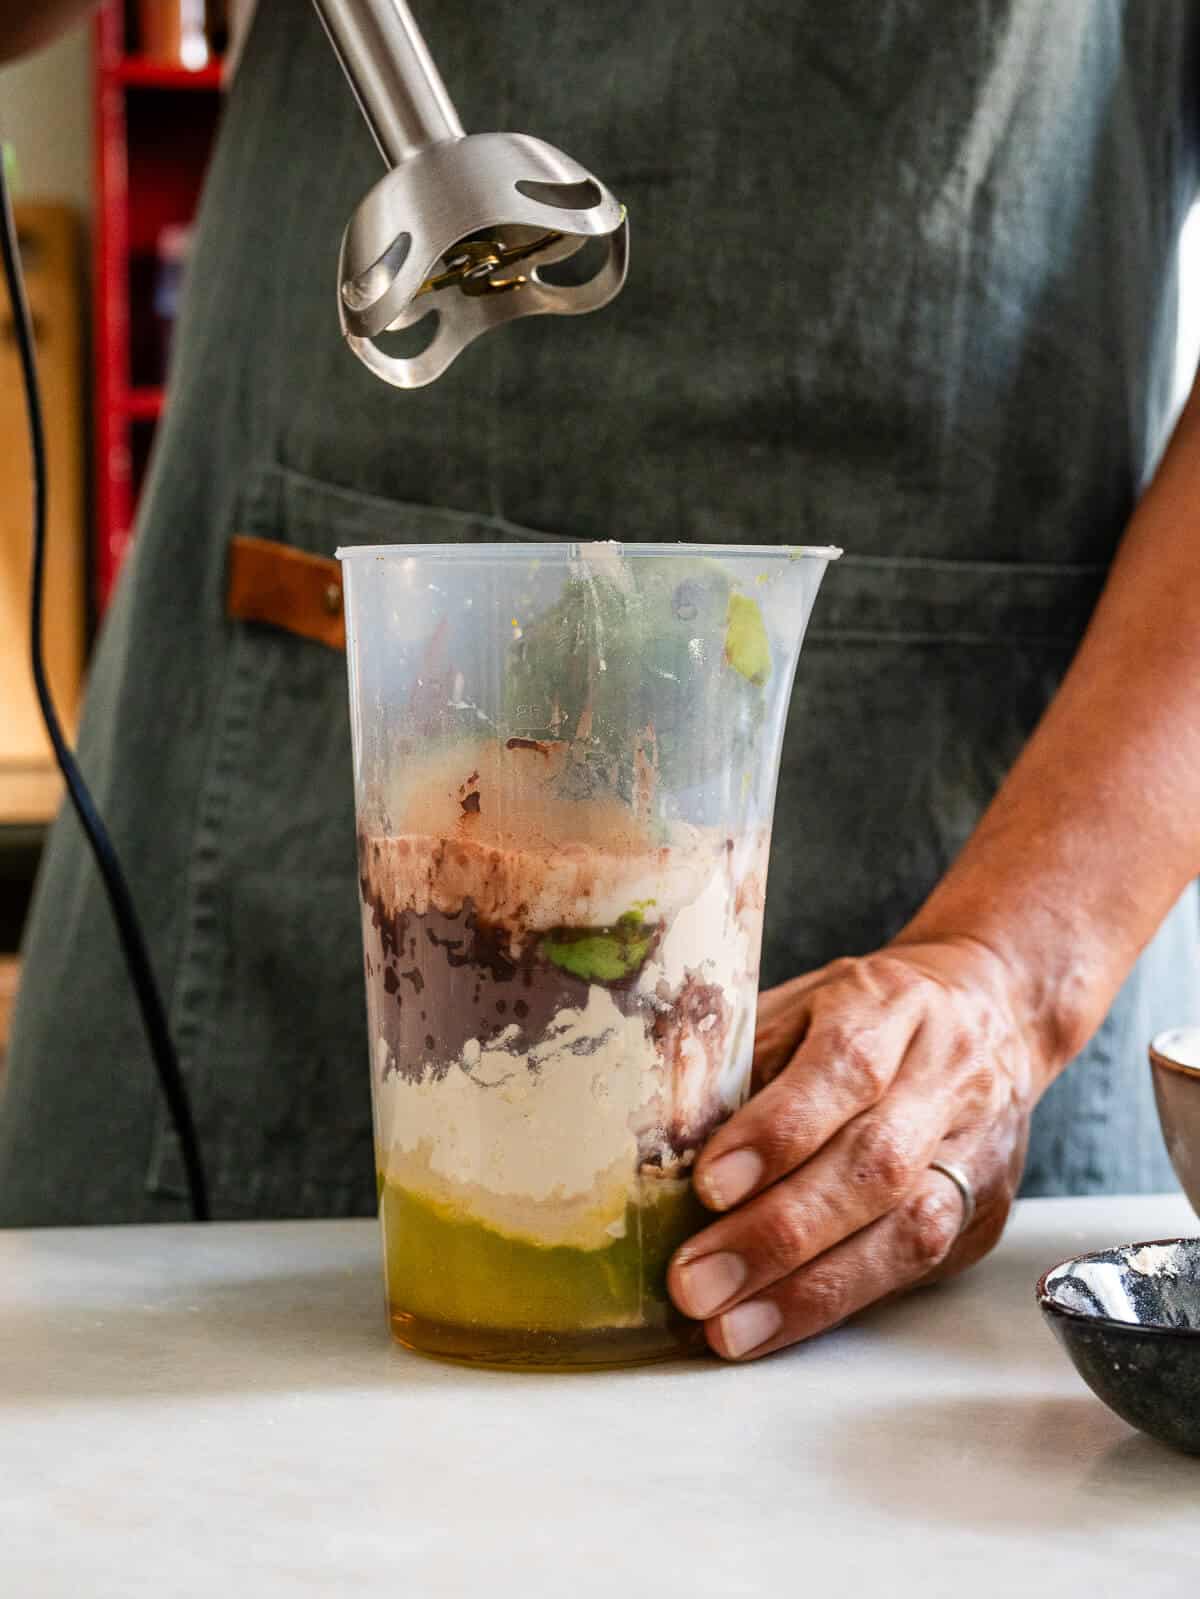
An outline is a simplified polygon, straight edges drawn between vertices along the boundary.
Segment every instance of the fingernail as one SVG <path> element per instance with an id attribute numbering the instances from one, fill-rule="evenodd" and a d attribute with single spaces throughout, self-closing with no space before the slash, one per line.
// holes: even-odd
<path id="1" fill-rule="evenodd" d="M 703 1200 L 714 1208 L 723 1210 L 731 1208 L 756 1186 L 762 1176 L 764 1164 L 760 1156 L 752 1149 L 744 1148 L 723 1156 L 696 1175 L 695 1184 Z"/>
<path id="2" fill-rule="evenodd" d="M 731 1309 L 720 1320 L 721 1333 L 726 1350 L 731 1357 L 736 1358 L 766 1342 L 778 1331 L 783 1319 L 781 1309 L 772 1301 L 759 1299 L 746 1302 Z"/>
<path id="3" fill-rule="evenodd" d="M 684 1311 L 698 1319 L 705 1319 L 735 1294 L 748 1277 L 746 1263 L 740 1255 L 725 1251 L 708 1255 L 680 1269 L 679 1276 Z"/>

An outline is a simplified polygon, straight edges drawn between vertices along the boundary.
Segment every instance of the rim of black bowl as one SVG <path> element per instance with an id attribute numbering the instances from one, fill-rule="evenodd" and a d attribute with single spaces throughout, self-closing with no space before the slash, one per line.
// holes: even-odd
<path id="1" fill-rule="evenodd" d="M 1170 1238 L 1139 1241 L 1115 1245 L 1075 1257 L 1069 1257 L 1046 1270 L 1039 1279 L 1035 1291 L 1039 1307 L 1067 1320 L 1090 1326 L 1097 1326 L 1131 1334 L 1159 1334 L 1200 1340 L 1200 1328 L 1183 1328 L 1152 1321 L 1128 1321 L 1098 1313 L 1077 1310 L 1056 1301 L 1047 1286 L 1050 1277 L 1066 1268 L 1092 1262 L 1111 1264 L 1107 1258 L 1114 1254 L 1146 1248 L 1200 1243 L 1197 1235 L 1184 1235 Z"/>

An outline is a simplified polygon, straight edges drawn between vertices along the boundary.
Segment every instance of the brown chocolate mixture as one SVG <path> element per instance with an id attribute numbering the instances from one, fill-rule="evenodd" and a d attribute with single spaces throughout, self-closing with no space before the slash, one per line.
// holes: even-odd
<path id="1" fill-rule="evenodd" d="M 440 1079 L 471 1038 L 486 1042 L 514 1024 L 519 1029 L 507 1046 L 516 1057 L 527 1053 L 543 1036 L 560 1009 L 585 1003 L 585 986 L 552 965 L 537 959 L 535 945 L 516 963 L 509 957 L 508 939 L 477 923 L 470 907 L 451 917 L 431 909 L 423 915 L 404 912 L 389 918 L 376 903 L 370 906 L 369 946 L 378 938 L 373 963 L 382 972 L 383 990 L 390 1003 L 382 1005 L 379 1020 L 397 1072 L 416 1082 L 431 1072 Z"/>
<path id="2" fill-rule="evenodd" d="M 725 1059 L 732 1010 L 720 986 L 689 977 L 671 1004 L 657 1015 L 652 1026 L 653 1036 L 670 1075 L 667 1099 L 671 1109 L 670 1121 L 664 1130 L 667 1144 L 674 1151 L 700 1147 L 726 1114 L 711 1088 L 719 1079 Z M 699 1047 L 699 1060 L 686 1058 L 684 1042 Z"/>
<path id="3" fill-rule="evenodd" d="M 361 891 L 369 919 L 366 959 L 369 980 L 383 986 L 377 1019 L 388 1046 L 391 1070 L 411 1081 L 443 1077 L 471 1039 L 487 1042 L 515 1025 L 516 1030 L 504 1048 L 519 1060 L 541 1041 L 562 1010 L 586 1007 L 589 984 L 540 956 L 540 938 L 530 938 L 514 960 L 508 934 L 479 923 L 470 901 L 454 916 L 435 911 L 389 913 L 370 883 L 366 840 L 361 841 Z M 730 1020 L 730 1005 L 719 987 L 690 976 L 678 993 L 637 993 L 637 973 L 606 988 L 622 1014 L 643 1016 L 668 1069 L 669 1122 L 647 1132 L 638 1155 L 644 1169 L 676 1168 L 688 1151 L 697 1150 L 726 1114 L 712 1089 L 721 1071 Z M 686 1059 L 683 1043 L 699 1043 L 702 1068 Z"/>
<path id="4" fill-rule="evenodd" d="M 534 752 L 548 758 L 553 750 L 562 746 L 552 742 L 521 737 L 510 737 L 505 744 L 506 751 L 525 750 Z"/>

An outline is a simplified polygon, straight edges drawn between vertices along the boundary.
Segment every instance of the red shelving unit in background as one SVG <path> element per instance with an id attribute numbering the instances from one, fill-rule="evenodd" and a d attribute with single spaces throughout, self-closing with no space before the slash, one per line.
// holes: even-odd
<path id="1" fill-rule="evenodd" d="M 221 86 L 221 68 L 219 63 L 213 63 L 197 69 L 190 69 L 156 61 L 134 54 L 119 61 L 115 68 L 115 76 L 127 86 L 140 87 L 210 90 Z"/>
<path id="2" fill-rule="evenodd" d="M 92 589 L 98 614 L 106 607 L 132 532 L 137 500 L 156 425 L 164 406 L 162 359 L 163 330 L 153 306 L 156 254 L 163 229 L 192 221 L 219 118 L 221 69 L 218 61 L 192 70 L 137 53 L 136 7 L 119 0 L 106 0 L 95 23 L 95 157 L 96 213 L 94 237 L 95 456 L 95 547 Z"/>

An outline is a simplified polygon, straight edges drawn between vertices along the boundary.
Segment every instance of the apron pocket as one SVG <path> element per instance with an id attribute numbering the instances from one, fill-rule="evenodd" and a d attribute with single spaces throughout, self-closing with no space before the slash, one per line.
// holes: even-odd
<path id="1" fill-rule="evenodd" d="M 550 538 L 497 520 L 373 498 L 268 465 L 254 472 L 233 519 L 227 638 L 185 895 L 183 944 L 171 1001 L 171 1019 L 220 1216 L 364 1213 L 374 1209 L 374 1178 L 345 665 L 323 609 L 338 544 L 499 541 Z M 763 961 L 763 982 L 773 983 L 839 955 L 875 948 L 907 919 L 957 852 L 1058 685 L 1104 578 L 1100 569 L 847 558 L 828 572 L 802 654 L 780 777 Z M 162 1115 L 149 1167 L 151 1189 L 180 1195 L 184 1179 L 173 1134 Z"/>

